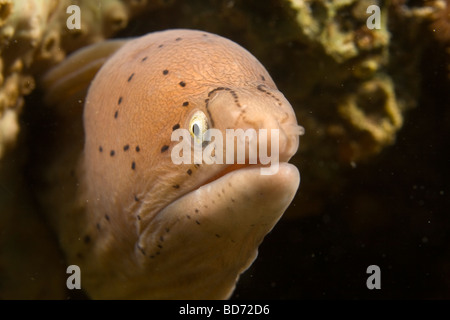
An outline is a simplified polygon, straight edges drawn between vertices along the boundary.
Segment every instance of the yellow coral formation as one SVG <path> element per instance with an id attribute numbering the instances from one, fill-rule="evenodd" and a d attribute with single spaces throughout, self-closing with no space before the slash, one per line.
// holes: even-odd
<path id="1" fill-rule="evenodd" d="M 349 95 L 347 99 L 339 106 L 339 114 L 350 124 L 352 129 L 358 133 L 345 144 L 341 150 L 340 157 L 346 161 L 351 162 L 356 159 L 360 159 L 379 152 L 383 146 L 394 143 L 396 133 L 401 127 L 403 123 L 403 118 L 396 99 L 392 83 L 389 78 L 383 78 L 376 78 L 366 82 L 362 82 L 356 93 Z"/>
<path id="2" fill-rule="evenodd" d="M 385 146 L 395 142 L 396 132 L 402 127 L 403 117 L 403 104 L 396 99 L 393 81 L 384 73 L 389 60 L 390 35 L 387 26 L 388 21 L 385 8 L 381 6 L 380 29 L 369 29 L 366 24 L 368 17 L 367 8 L 371 5 L 381 5 L 378 1 L 353 0 L 323 1 L 291 0 L 290 3 L 296 14 L 296 19 L 303 36 L 312 48 L 316 48 L 318 63 L 323 65 L 320 78 L 311 84 L 311 91 L 326 91 L 320 96 L 311 95 L 303 100 L 305 105 L 317 106 L 315 112 L 319 115 L 326 112 L 336 115 L 331 122 L 311 121 L 311 127 L 306 126 L 306 131 L 320 132 L 339 141 L 336 159 L 348 163 L 353 163 L 378 153 Z M 317 145 L 322 135 L 315 135 L 310 142 Z M 326 111 L 323 105 L 324 95 L 330 109 Z M 299 111 L 301 119 L 309 116 Z M 322 132 L 320 126 L 329 128 Z M 334 106 L 328 103 L 334 101 Z M 332 91 L 332 95 L 327 94 Z"/>
<path id="3" fill-rule="evenodd" d="M 383 10 L 381 18 L 381 28 L 378 30 L 369 30 L 364 26 L 368 17 L 365 10 L 371 5 L 377 5 L 378 1 L 364 1 L 349 0 L 327 1 L 291 0 L 291 6 L 296 11 L 297 17 L 297 21 L 304 35 L 311 41 L 321 46 L 326 53 L 337 61 L 341 62 L 361 55 L 361 50 L 366 51 L 386 47 L 389 39 L 389 35 L 386 28 L 386 17 Z"/>

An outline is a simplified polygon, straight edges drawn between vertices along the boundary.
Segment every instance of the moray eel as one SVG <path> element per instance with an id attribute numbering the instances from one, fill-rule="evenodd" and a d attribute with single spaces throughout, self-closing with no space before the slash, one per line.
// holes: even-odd
<path id="1" fill-rule="evenodd" d="M 93 299 L 227 299 L 232 293 L 240 274 L 248 268 L 257 256 L 257 250 L 264 237 L 275 225 L 291 202 L 299 186 L 299 171 L 287 161 L 296 153 L 303 128 L 298 125 L 294 111 L 259 61 L 241 46 L 220 36 L 201 31 L 179 29 L 152 33 L 135 39 L 108 41 L 83 49 L 52 70 L 44 79 L 49 103 L 58 103 L 82 88 L 95 75 L 85 100 L 83 115 L 84 127 L 84 146 L 79 162 L 75 192 L 80 209 L 70 212 L 67 208 L 52 211 L 51 215 L 68 263 L 80 266 L 82 287 Z M 171 140 L 172 133 L 179 129 L 189 130 L 194 139 L 197 133 L 194 129 L 216 128 L 225 134 L 227 129 L 279 129 L 279 139 L 273 142 L 268 134 L 266 146 L 279 143 L 279 167 L 274 175 L 262 175 L 260 169 L 265 166 L 259 161 L 255 164 L 174 164 L 171 155 L 176 142 Z"/>

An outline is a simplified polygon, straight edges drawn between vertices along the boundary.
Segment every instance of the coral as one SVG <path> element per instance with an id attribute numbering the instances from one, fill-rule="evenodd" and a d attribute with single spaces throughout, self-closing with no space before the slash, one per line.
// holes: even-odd
<path id="1" fill-rule="evenodd" d="M 306 128 L 306 132 L 323 132 L 323 134 L 314 134 L 308 142 L 314 145 L 320 143 L 324 134 L 327 140 L 334 139 L 339 142 L 337 148 L 338 160 L 345 164 L 354 163 L 368 158 L 394 142 L 397 131 L 402 127 L 402 106 L 395 96 L 394 84 L 386 73 L 386 66 L 389 61 L 389 35 L 385 8 L 381 8 L 381 29 L 370 29 L 365 25 L 369 15 L 365 10 L 371 5 L 381 5 L 376 1 L 363 1 L 346 0 L 342 1 L 291 1 L 291 6 L 296 12 L 296 17 L 304 42 L 316 52 L 307 58 L 317 65 L 323 64 L 316 72 L 319 76 L 313 77 L 307 88 L 310 94 L 299 101 L 299 105 L 308 105 L 317 118 L 310 122 L 311 126 Z M 298 73 L 308 78 L 300 63 L 294 67 Z M 311 117 L 303 110 L 299 109 L 300 119 Z M 334 114 L 333 120 L 323 119 L 322 116 Z"/>
<path id="2" fill-rule="evenodd" d="M 311 42 L 321 47 L 325 53 L 340 63 L 358 56 L 368 51 L 385 48 L 388 43 L 389 38 L 385 23 L 386 19 L 382 16 L 382 21 L 381 29 L 369 30 L 366 26 L 366 21 L 368 17 L 365 10 L 371 5 L 379 5 L 379 1 L 357 1 L 353 0 L 327 1 L 296 1 L 291 1 L 292 8 L 296 11 L 297 21 L 304 36 Z"/>
<path id="3" fill-rule="evenodd" d="M 362 137 L 354 140 L 347 135 L 341 136 L 340 133 L 345 131 L 344 129 L 340 130 L 330 130 L 330 134 L 343 141 L 345 146 L 341 148 L 340 158 L 349 161 L 354 161 L 351 159 L 358 159 L 365 158 L 372 154 L 378 153 L 384 145 L 392 144 L 395 140 L 396 132 L 401 128 L 403 121 L 402 114 L 398 107 L 393 89 L 393 85 L 391 79 L 386 78 L 374 79 L 361 83 L 355 94 L 351 94 L 339 106 L 339 113 L 346 122 L 351 125 L 351 130 L 363 133 Z M 350 139 L 350 141 L 345 141 L 345 139 Z"/>

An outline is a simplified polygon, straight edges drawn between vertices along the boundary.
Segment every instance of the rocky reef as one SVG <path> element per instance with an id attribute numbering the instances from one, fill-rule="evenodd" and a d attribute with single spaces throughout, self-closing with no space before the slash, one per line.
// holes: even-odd
<path id="1" fill-rule="evenodd" d="M 26 187 L 25 167 L 32 167 L 32 161 L 27 156 L 31 143 L 42 143 L 25 137 L 33 134 L 27 127 L 27 121 L 33 121 L 28 110 L 44 108 L 39 90 L 42 75 L 78 48 L 113 37 L 133 37 L 153 31 L 171 28 L 195 28 L 217 33 L 238 42 L 255 55 L 265 66 L 296 111 L 299 123 L 306 128 L 298 154 L 293 160 L 300 168 L 302 181 L 299 194 L 286 214 L 287 218 L 314 217 L 330 211 L 330 200 L 339 198 L 357 180 L 349 178 L 358 167 L 368 168 L 382 158 L 398 140 L 398 135 L 408 118 L 408 114 L 424 103 L 422 96 L 427 92 L 423 65 L 431 61 L 438 61 L 436 69 L 449 73 L 450 37 L 450 1 L 364 0 L 271 0 L 267 1 L 245 0 L 186 1 L 176 0 L 101 0 L 55 1 L 0 0 L 0 186 L 6 186 L 0 194 L 1 228 L 17 228 L 17 216 L 26 213 L 32 221 L 21 236 L 12 237 L 10 233 L 0 234 L 0 282 L 5 282 L 7 271 L 14 269 L 17 261 L 41 261 L 42 256 L 32 256 L 25 250 L 18 256 L 11 257 L 12 248 L 20 248 L 29 242 L 30 228 L 41 233 L 34 246 L 49 249 L 47 264 L 42 270 L 41 279 L 54 270 L 61 275 L 50 290 L 55 298 L 64 296 L 61 258 L 35 208 L 33 201 L 33 191 Z M 361 217 L 378 221 L 373 211 L 374 199 L 360 193 L 358 199 L 347 205 L 357 211 L 372 212 L 369 216 L 350 214 L 347 221 L 359 221 L 356 228 L 368 228 Z M 81 29 L 68 29 L 66 23 L 70 14 L 66 11 L 69 5 L 79 5 L 82 18 Z M 19 275 L 9 277 L 10 287 L 17 282 L 17 294 L 8 295 L 1 285 L 0 297 L 19 297 L 34 280 L 19 281 Z M 380 28 L 368 29 L 367 22 L 373 12 L 367 10 L 370 5 L 380 7 Z M 41 294 L 39 280 L 35 291 L 26 298 L 48 298 Z M 27 208 L 18 205 L 24 198 L 29 200 Z M 438 84 L 445 87 L 449 78 L 443 77 Z M 450 264 L 448 259 L 439 265 Z"/>

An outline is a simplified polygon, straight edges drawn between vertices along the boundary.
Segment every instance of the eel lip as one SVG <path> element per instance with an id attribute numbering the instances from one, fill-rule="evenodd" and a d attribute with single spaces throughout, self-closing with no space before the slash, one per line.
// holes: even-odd
<path id="1" fill-rule="evenodd" d="M 205 181 L 187 192 L 181 195 L 176 199 L 175 199 L 170 203 L 174 203 L 185 197 L 186 197 L 201 189 L 206 188 L 213 185 L 213 184 L 225 179 L 231 175 L 243 173 L 251 171 L 255 171 L 253 175 L 260 175 L 266 179 L 271 179 L 272 176 L 275 180 L 279 172 L 275 173 L 271 175 L 262 175 L 259 171 L 259 174 L 256 170 L 260 171 L 263 168 L 268 168 L 270 165 L 252 164 L 233 164 L 231 165 L 227 165 L 224 169 L 220 171 L 215 175 Z M 279 162 L 279 171 L 287 167 L 294 168 L 298 174 L 298 169 L 294 165 L 287 162 Z M 297 185 L 297 189 L 300 182 L 300 177 Z M 167 206 L 161 209 L 162 212 Z"/>
<path id="2" fill-rule="evenodd" d="M 214 175 L 195 186 L 191 189 L 187 190 L 162 207 L 156 212 L 154 216 L 155 218 L 159 215 L 170 206 L 191 195 L 201 189 L 206 188 L 232 174 L 243 173 L 249 170 L 256 170 L 260 171 L 262 168 L 269 167 L 269 165 L 255 164 L 230 164 L 225 166 L 225 168 Z M 298 173 L 297 167 L 287 162 L 279 162 L 279 170 L 286 166 L 294 167 Z M 276 177 L 279 173 L 279 172 L 272 175 L 265 175 L 266 179 L 270 179 L 270 177 Z M 262 175 L 259 172 L 258 175 Z M 255 171 L 255 175 L 257 174 Z M 297 186 L 298 187 L 298 181 Z"/>

